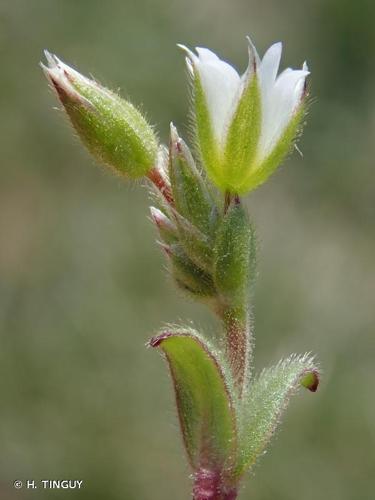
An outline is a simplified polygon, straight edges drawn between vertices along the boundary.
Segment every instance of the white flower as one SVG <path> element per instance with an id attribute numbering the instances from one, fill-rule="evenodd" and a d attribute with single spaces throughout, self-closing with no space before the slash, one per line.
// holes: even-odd
<path id="1" fill-rule="evenodd" d="M 282 49 L 282 43 L 276 43 L 268 49 L 261 61 L 254 46 L 249 39 L 249 66 L 241 77 L 233 67 L 206 48 L 196 48 L 197 55 L 181 44 L 180 46 L 187 54 L 187 65 L 194 82 L 195 92 L 195 111 L 198 141 L 205 166 L 213 181 L 224 190 L 243 192 L 255 187 L 264 181 L 276 167 L 275 160 L 279 164 L 290 148 L 300 123 L 302 105 L 304 101 L 306 77 L 309 73 L 306 63 L 298 71 L 288 68 L 278 75 Z M 235 168 L 233 162 L 237 164 Z"/>

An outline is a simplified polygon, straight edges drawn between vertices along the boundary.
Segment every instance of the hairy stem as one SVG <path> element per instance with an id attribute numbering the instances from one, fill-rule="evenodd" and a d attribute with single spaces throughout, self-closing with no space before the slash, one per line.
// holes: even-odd
<path id="1" fill-rule="evenodd" d="M 250 367 L 251 355 L 251 337 L 249 313 L 245 307 L 228 307 L 223 310 L 222 317 L 226 331 L 226 355 L 231 369 L 232 375 L 240 397 L 243 395 L 245 384 Z"/>
<path id="2" fill-rule="evenodd" d="M 201 468 L 194 474 L 193 496 L 193 500 L 236 500 L 238 491 L 236 486 L 229 486 L 225 484 L 225 480 L 223 474 L 218 471 L 213 471 L 205 468 Z"/>

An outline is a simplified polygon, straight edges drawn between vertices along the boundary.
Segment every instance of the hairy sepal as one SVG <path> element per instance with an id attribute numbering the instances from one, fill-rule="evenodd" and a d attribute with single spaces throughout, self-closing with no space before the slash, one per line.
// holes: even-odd
<path id="1" fill-rule="evenodd" d="M 180 240 L 183 245 L 186 252 L 192 261 L 199 267 L 208 273 L 212 273 L 212 266 L 213 256 L 212 245 L 209 237 L 202 233 L 197 227 L 192 224 L 184 217 L 175 211 L 174 215 L 178 229 Z"/>
<path id="2" fill-rule="evenodd" d="M 195 264 L 190 258 L 183 247 L 179 242 L 178 243 L 163 247 L 171 263 L 171 272 L 179 288 L 193 296 L 197 299 L 204 298 L 214 297 L 216 293 L 213 281 L 211 275 Z"/>
<path id="3" fill-rule="evenodd" d="M 256 155 L 261 126 L 261 103 L 259 83 L 256 73 L 250 72 L 230 125 L 227 135 L 224 156 L 222 183 L 219 187 L 226 191 L 237 193 L 241 190 L 241 186 L 246 175 L 251 166 Z"/>
<path id="4" fill-rule="evenodd" d="M 193 329 L 168 331 L 151 339 L 150 343 L 151 347 L 159 347 L 165 355 L 170 369 L 175 391 L 177 408 L 184 442 L 189 461 L 194 471 L 198 471 L 204 468 L 213 472 L 229 471 L 233 465 L 233 458 L 236 454 L 237 441 L 236 418 L 230 380 L 223 362 L 211 346 Z"/>
<path id="5" fill-rule="evenodd" d="M 206 234 L 209 229 L 211 210 L 212 212 L 212 201 L 206 185 L 200 173 L 196 167 L 194 160 L 188 147 L 184 141 L 178 136 L 176 128 L 171 124 L 169 175 L 176 210 L 198 228 Z"/>
<path id="6" fill-rule="evenodd" d="M 250 288 L 251 279 L 254 275 L 255 257 L 255 235 L 246 213 L 241 204 L 237 203 L 231 204 L 218 229 L 214 249 L 214 283 L 221 297 L 221 301 L 225 307 L 241 307 L 245 304 Z"/>
<path id="7" fill-rule="evenodd" d="M 239 428 L 239 442 L 241 446 L 238 456 L 238 461 L 235 474 L 240 477 L 248 468 L 252 466 L 268 445 L 278 425 L 291 397 L 302 386 L 313 392 L 317 390 L 319 382 L 319 374 L 317 366 L 313 358 L 309 355 L 298 356 L 293 355 L 286 359 L 281 361 L 277 365 L 263 371 L 258 378 L 250 381 L 244 397 L 240 413 Z"/>
<path id="8" fill-rule="evenodd" d="M 220 150 L 220 145 L 215 137 L 213 125 L 208 107 L 206 96 L 200 79 L 198 71 L 194 71 L 193 89 L 194 111 L 194 118 L 195 138 L 202 162 L 208 175 L 215 185 L 220 185 L 221 181 L 222 167 L 222 162 Z"/>
<path id="9" fill-rule="evenodd" d="M 277 169 L 292 150 L 299 136 L 302 132 L 303 125 L 303 121 L 306 111 L 306 103 L 303 101 L 295 112 L 284 132 L 276 145 L 265 159 L 259 162 L 255 157 L 252 167 L 248 169 L 248 174 L 244 176 L 241 184 L 238 189 L 238 193 L 242 194 L 255 189 L 266 181 L 271 174 Z"/>

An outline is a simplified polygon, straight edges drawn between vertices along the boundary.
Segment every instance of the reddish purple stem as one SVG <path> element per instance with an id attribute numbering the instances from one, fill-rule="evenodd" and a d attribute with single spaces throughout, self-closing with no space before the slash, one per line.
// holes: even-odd
<path id="1" fill-rule="evenodd" d="M 223 475 L 220 471 L 213 471 L 202 467 L 194 476 L 193 496 L 193 500 L 236 500 L 237 496 L 237 488 L 235 487 L 226 485 Z"/>

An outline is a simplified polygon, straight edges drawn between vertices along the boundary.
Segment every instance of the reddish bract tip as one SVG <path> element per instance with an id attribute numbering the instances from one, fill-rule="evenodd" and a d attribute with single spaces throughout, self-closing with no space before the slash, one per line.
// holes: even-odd
<path id="1" fill-rule="evenodd" d="M 320 380 L 319 378 L 319 374 L 317 370 L 313 370 L 306 375 L 302 381 L 302 385 L 312 392 L 316 392 L 318 388 Z"/>
<path id="2" fill-rule="evenodd" d="M 173 335 L 172 334 L 171 332 L 165 332 L 163 333 L 158 335 L 151 338 L 147 345 L 149 347 L 159 347 L 160 345 L 163 341 Z"/>
<path id="3" fill-rule="evenodd" d="M 172 251 L 170 246 L 158 241 L 159 242 L 157 242 L 162 249 L 168 257 L 171 257 L 172 255 Z"/>

